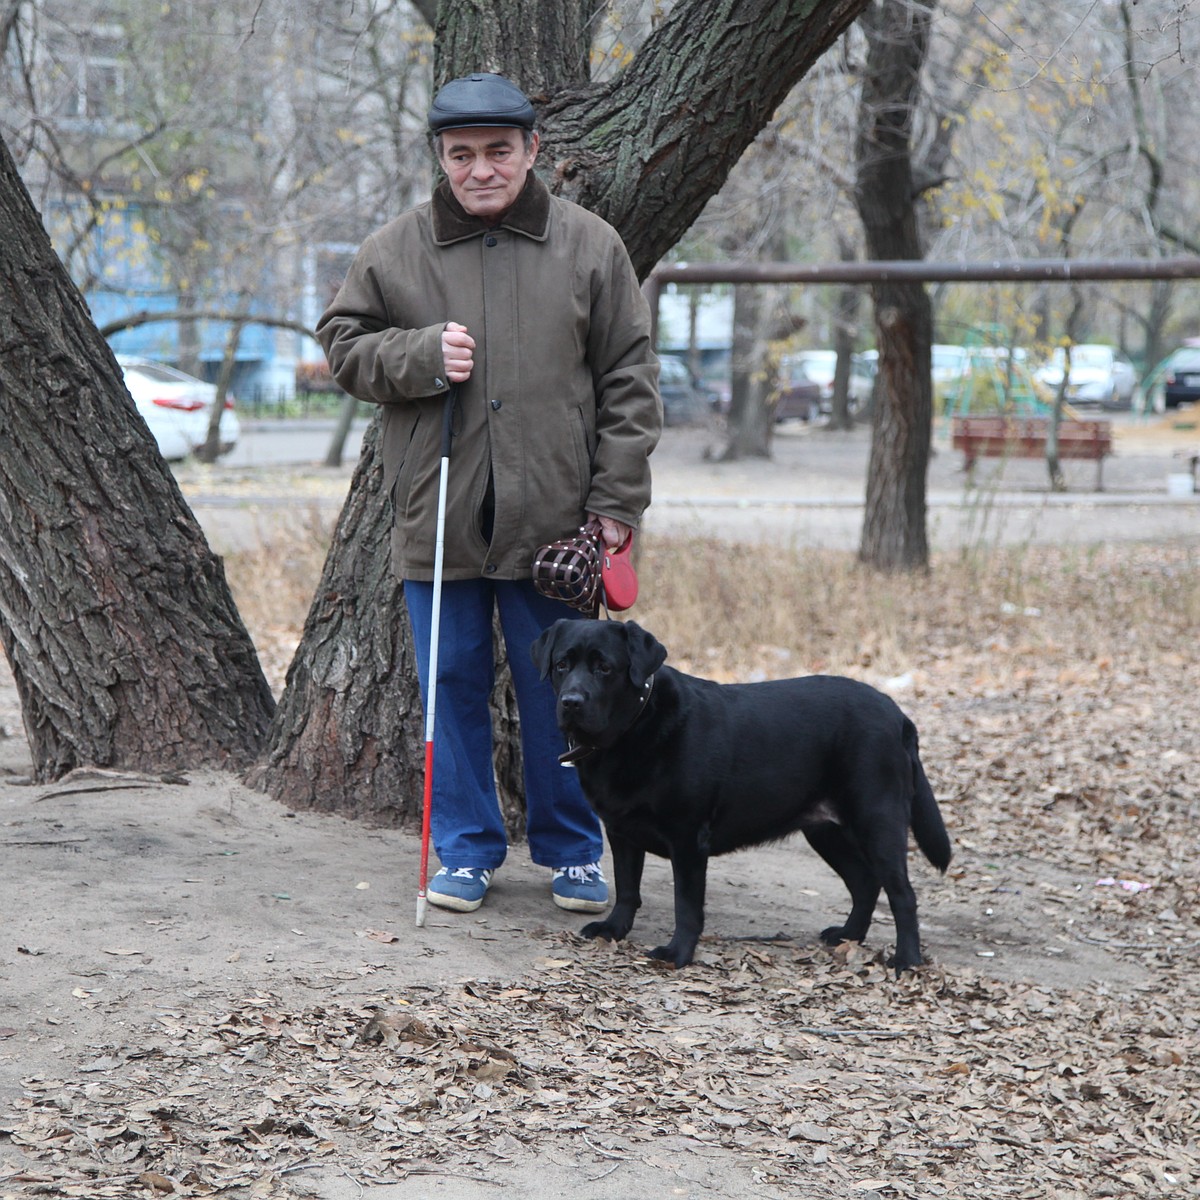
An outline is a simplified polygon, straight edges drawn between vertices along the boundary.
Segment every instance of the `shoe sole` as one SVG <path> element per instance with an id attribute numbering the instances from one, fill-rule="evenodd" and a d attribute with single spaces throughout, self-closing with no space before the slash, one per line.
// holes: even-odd
<path id="1" fill-rule="evenodd" d="M 437 907 L 458 912 L 472 912 L 480 908 L 483 902 L 483 897 L 477 900 L 469 900 L 464 898 L 427 891 L 426 896 L 428 903 Z"/>
<path id="2" fill-rule="evenodd" d="M 601 913 L 608 907 L 608 900 L 602 902 L 578 898 L 564 897 L 554 893 L 553 898 L 554 903 L 562 909 L 575 912 L 590 913 Z"/>

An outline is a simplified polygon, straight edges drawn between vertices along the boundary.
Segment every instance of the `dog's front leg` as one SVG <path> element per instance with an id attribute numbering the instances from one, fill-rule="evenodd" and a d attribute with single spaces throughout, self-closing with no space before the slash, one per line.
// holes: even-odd
<path id="1" fill-rule="evenodd" d="M 640 887 L 646 852 L 607 829 L 614 870 L 615 903 L 606 919 L 586 924 L 581 931 L 582 936 L 616 941 L 626 937 L 633 925 L 636 914 L 641 904 Z"/>
<path id="2" fill-rule="evenodd" d="M 685 849 L 673 848 L 671 855 L 674 885 L 675 927 L 671 940 L 665 945 L 650 951 L 650 957 L 671 962 L 679 969 L 692 963 L 696 946 L 704 927 L 704 911 L 708 854 L 694 845 Z"/>

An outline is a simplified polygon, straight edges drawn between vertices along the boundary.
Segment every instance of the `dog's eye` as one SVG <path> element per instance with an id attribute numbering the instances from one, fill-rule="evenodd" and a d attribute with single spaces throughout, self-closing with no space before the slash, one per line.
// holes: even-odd
<path id="1" fill-rule="evenodd" d="M 612 673 L 612 669 L 611 664 L 604 660 L 597 660 L 594 667 L 594 673 L 602 677 L 606 677 Z"/>

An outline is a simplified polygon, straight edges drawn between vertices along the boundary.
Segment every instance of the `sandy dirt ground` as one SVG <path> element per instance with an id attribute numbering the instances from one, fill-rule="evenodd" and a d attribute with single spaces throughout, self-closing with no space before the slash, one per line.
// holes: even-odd
<path id="1" fill-rule="evenodd" d="M 1175 864 L 1150 886 L 1143 856 L 1135 873 L 1042 824 L 998 829 L 964 815 L 966 799 L 937 767 L 938 737 L 925 754 L 957 846 L 948 876 L 912 860 L 930 966 L 898 982 L 881 965 L 892 931 L 884 905 L 866 947 L 834 953 L 815 944 L 816 931 L 845 912 L 842 886 L 801 841 L 730 856 L 711 866 L 707 929 L 696 966 L 675 974 L 640 955 L 670 932 L 670 875 L 662 863 L 648 865 L 645 905 L 628 946 L 593 945 L 575 935 L 582 922 L 551 906 L 548 875 L 515 846 L 482 910 L 466 917 L 430 909 L 424 928 L 414 926 L 418 838 L 310 813 L 291 813 L 220 772 L 167 780 L 82 771 L 52 784 L 33 784 L 14 686 L 0 659 L 0 1196 L 229 1196 L 248 1199 L 405 1200 L 503 1195 L 597 1197 L 1182 1196 L 1200 1187 L 1197 1114 L 1196 745 L 1146 767 L 1155 789 L 1172 788 L 1186 840 L 1168 848 Z M 693 436 L 664 474 L 666 492 L 685 497 L 680 474 L 704 435 Z M 918 697 L 904 703 L 923 729 L 939 720 L 936 703 Z M 1118 717 L 1083 752 L 1100 756 L 1120 735 Z M 993 746 L 980 745 L 979 772 L 1002 771 Z M 1172 465 L 1170 448 L 1146 472 L 1160 482 Z M 1181 537 L 1193 535 L 1195 510 L 1180 506 Z M 713 494 L 702 465 L 693 497 Z"/>

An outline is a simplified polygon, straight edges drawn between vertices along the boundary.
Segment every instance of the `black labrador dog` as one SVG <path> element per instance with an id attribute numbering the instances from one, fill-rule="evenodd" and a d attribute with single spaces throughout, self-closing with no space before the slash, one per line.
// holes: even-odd
<path id="1" fill-rule="evenodd" d="M 865 939 L 881 889 L 886 892 L 896 923 L 896 974 L 921 964 L 916 901 L 907 873 L 908 829 L 927 858 L 943 872 L 951 859 L 950 841 L 921 763 L 916 727 L 891 699 L 863 682 L 829 675 L 725 686 L 665 667 L 666 649 L 634 622 L 563 619 L 539 637 L 530 650 L 543 678 L 550 677 L 557 696 L 557 721 L 570 747 L 562 760 L 576 766 L 585 795 L 604 823 L 614 863 L 616 900 L 607 918 L 585 925 L 583 935 L 619 941 L 629 933 L 641 902 L 640 885 L 646 852 L 670 859 L 674 875 L 675 929 L 669 942 L 650 953 L 681 968 L 691 962 L 703 927 L 708 858 L 801 832 L 843 880 L 853 903 L 845 923 L 821 931 L 826 944 Z"/>

